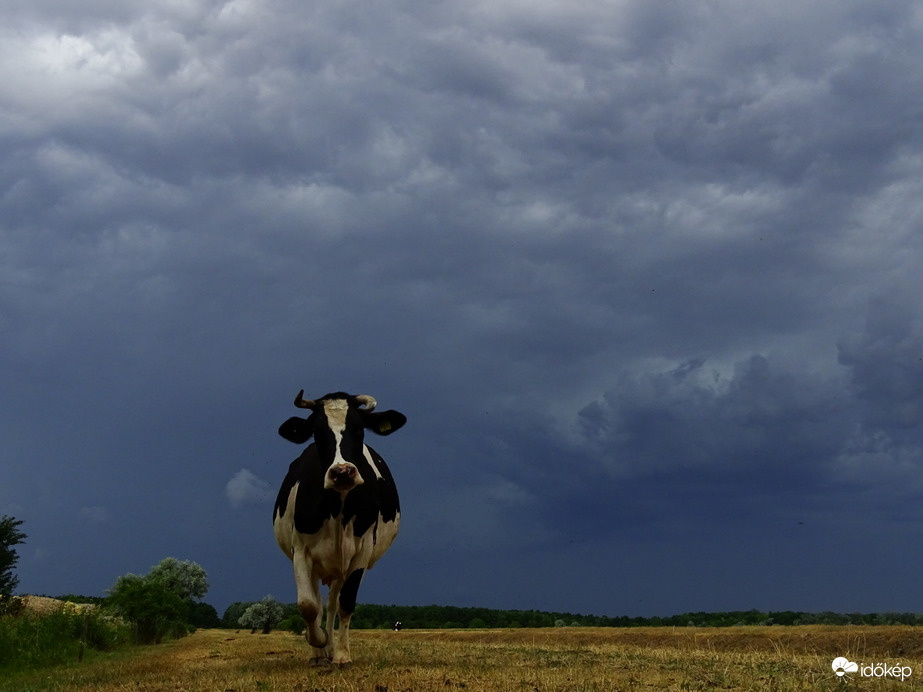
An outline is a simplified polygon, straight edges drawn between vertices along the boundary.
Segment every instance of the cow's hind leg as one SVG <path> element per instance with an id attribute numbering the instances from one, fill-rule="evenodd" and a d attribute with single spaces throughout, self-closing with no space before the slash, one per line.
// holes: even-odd
<path id="1" fill-rule="evenodd" d="M 327 649 L 328 641 L 328 634 L 321 626 L 322 612 L 319 582 L 312 574 L 313 561 L 308 557 L 304 551 L 296 551 L 293 559 L 297 592 L 297 604 L 300 612 L 306 623 L 306 639 L 314 649 L 314 654 L 310 662 L 311 665 L 320 665 L 329 662 L 330 655 Z"/>
<path id="2" fill-rule="evenodd" d="M 333 664 L 343 667 L 351 666 L 351 660 L 349 646 L 349 628 L 351 617 L 355 609 L 358 589 L 364 573 L 364 569 L 358 569 L 350 573 L 339 591 L 336 606 L 339 622 L 334 642 L 333 653 Z M 328 605 L 328 610 L 334 605 L 331 601 Z"/>

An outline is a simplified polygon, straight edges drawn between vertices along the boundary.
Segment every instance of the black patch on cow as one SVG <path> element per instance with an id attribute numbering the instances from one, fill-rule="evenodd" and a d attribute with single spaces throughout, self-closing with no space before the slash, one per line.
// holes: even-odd
<path id="1" fill-rule="evenodd" d="M 337 491 L 324 489 L 324 478 L 328 467 L 320 463 L 316 445 L 312 444 L 291 464 L 276 501 L 274 516 L 280 516 L 285 513 L 290 492 L 295 483 L 300 483 L 295 500 L 294 519 L 295 528 L 299 533 L 313 534 L 319 531 L 326 520 L 340 514 L 342 507 L 340 495 Z"/>
<path id="2" fill-rule="evenodd" d="M 399 412 L 394 410 L 390 410 L 382 412 L 361 412 L 363 416 L 363 423 L 364 427 L 380 435 L 388 435 L 400 429 L 407 421 L 406 416 Z"/>
<path id="3" fill-rule="evenodd" d="M 339 606 L 342 611 L 349 614 L 353 613 L 356 606 L 358 589 L 365 570 L 361 568 L 352 572 L 345 581 L 342 587 L 339 597 Z"/>
<path id="4" fill-rule="evenodd" d="M 313 434 L 313 415 L 306 419 L 299 417 L 291 417 L 281 425 L 278 431 L 279 435 L 285 439 L 296 444 L 303 444 L 309 440 Z"/>

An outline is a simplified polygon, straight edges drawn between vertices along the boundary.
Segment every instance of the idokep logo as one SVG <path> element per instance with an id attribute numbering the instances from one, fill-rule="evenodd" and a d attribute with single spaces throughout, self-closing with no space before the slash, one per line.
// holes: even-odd
<path id="1" fill-rule="evenodd" d="M 893 678 L 903 680 L 910 677 L 913 669 L 909 666 L 891 665 L 884 663 L 878 663 L 871 665 L 861 665 L 850 661 L 844 657 L 836 657 L 832 663 L 832 668 L 835 674 L 839 677 L 843 677 L 850 673 L 859 673 L 861 677 L 888 678 Z"/>
<path id="2" fill-rule="evenodd" d="M 842 677 L 848 673 L 853 673 L 858 672 L 858 664 L 850 661 L 844 657 L 836 657 L 832 663 L 832 667 L 835 673 L 838 677 Z"/>

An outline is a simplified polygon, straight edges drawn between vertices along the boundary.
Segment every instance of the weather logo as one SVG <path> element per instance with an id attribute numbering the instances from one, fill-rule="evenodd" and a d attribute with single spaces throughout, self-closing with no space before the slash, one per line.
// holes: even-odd
<path id="1" fill-rule="evenodd" d="M 885 663 L 879 663 L 861 666 L 857 663 L 849 661 L 846 657 L 836 657 L 832 663 L 832 668 L 835 674 L 839 677 L 843 677 L 850 673 L 859 673 L 862 677 L 885 678 L 895 678 L 903 681 L 910 677 L 913 671 L 912 666 L 892 665 Z"/>
<path id="2" fill-rule="evenodd" d="M 854 673 L 858 672 L 859 668 L 858 664 L 854 662 L 850 662 L 846 657 L 838 657 L 833 660 L 832 665 L 833 670 L 838 677 L 842 677 L 848 673 Z"/>

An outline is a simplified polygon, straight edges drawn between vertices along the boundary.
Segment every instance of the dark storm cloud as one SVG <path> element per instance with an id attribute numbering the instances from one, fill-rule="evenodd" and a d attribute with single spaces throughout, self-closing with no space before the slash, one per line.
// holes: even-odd
<path id="1" fill-rule="evenodd" d="M 141 572 L 168 554 L 205 563 L 218 603 L 292 588 L 287 565 L 273 544 L 265 505 L 297 449 L 274 435 L 298 389 L 367 391 L 411 420 L 401 435 L 374 441 L 398 477 L 407 519 L 398 543 L 359 596 L 371 600 L 570 607 L 601 612 L 762 606 L 751 591 L 721 582 L 747 555 L 768 607 L 826 607 L 828 533 L 842 525 L 865 547 L 878 535 L 914 541 L 921 465 L 920 204 L 921 16 L 915 3 L 592 3 L 304 3 L 303 2 L 5 4 L 0 65 L 0 367 L 5 378 L 0 509 L 26 519 L 32 553 L 22 564 L 24 589 L 99 592 L 125 571 Z M 850 608 L 918 608 L 907 592 L 916 563 L 885 552 L 896 575 L 888 586 L 862 570 L 835 590 L 853 599 Z M 647 575 L 703 553 L 710 555 L 713 590 L 677 589 Z M 595 576 L 584 600 L 558 589 L 576 563 Z M 792 564 L 804 565 L 804 585 L 778 589 L 757 570 L 772 563 L 781 581 Z M 241 551 L 277 571 L 239 570 Z M 605 574 L 627 569 L 616 594 L 605 590 Z M 494 563 L 490 587 L 470 564 Z M 748 534 L 768 547 L 763 558 L 747 551 Z"/>
<path id="2" fill-rule="evenodd" d="M 855 393 L 861 401 L 868 405 L 868 413 L 872 416 L 871 423 L 890 429 L 915 429 L 923 420 L 923 327 L 919 312 L 913 308 L 909 308 L 902 297 L 895 300 L 876 299 L 870 306 L 868 322 L 863 332 L 839 343 L 839 362 L 852 370 Z"/>

